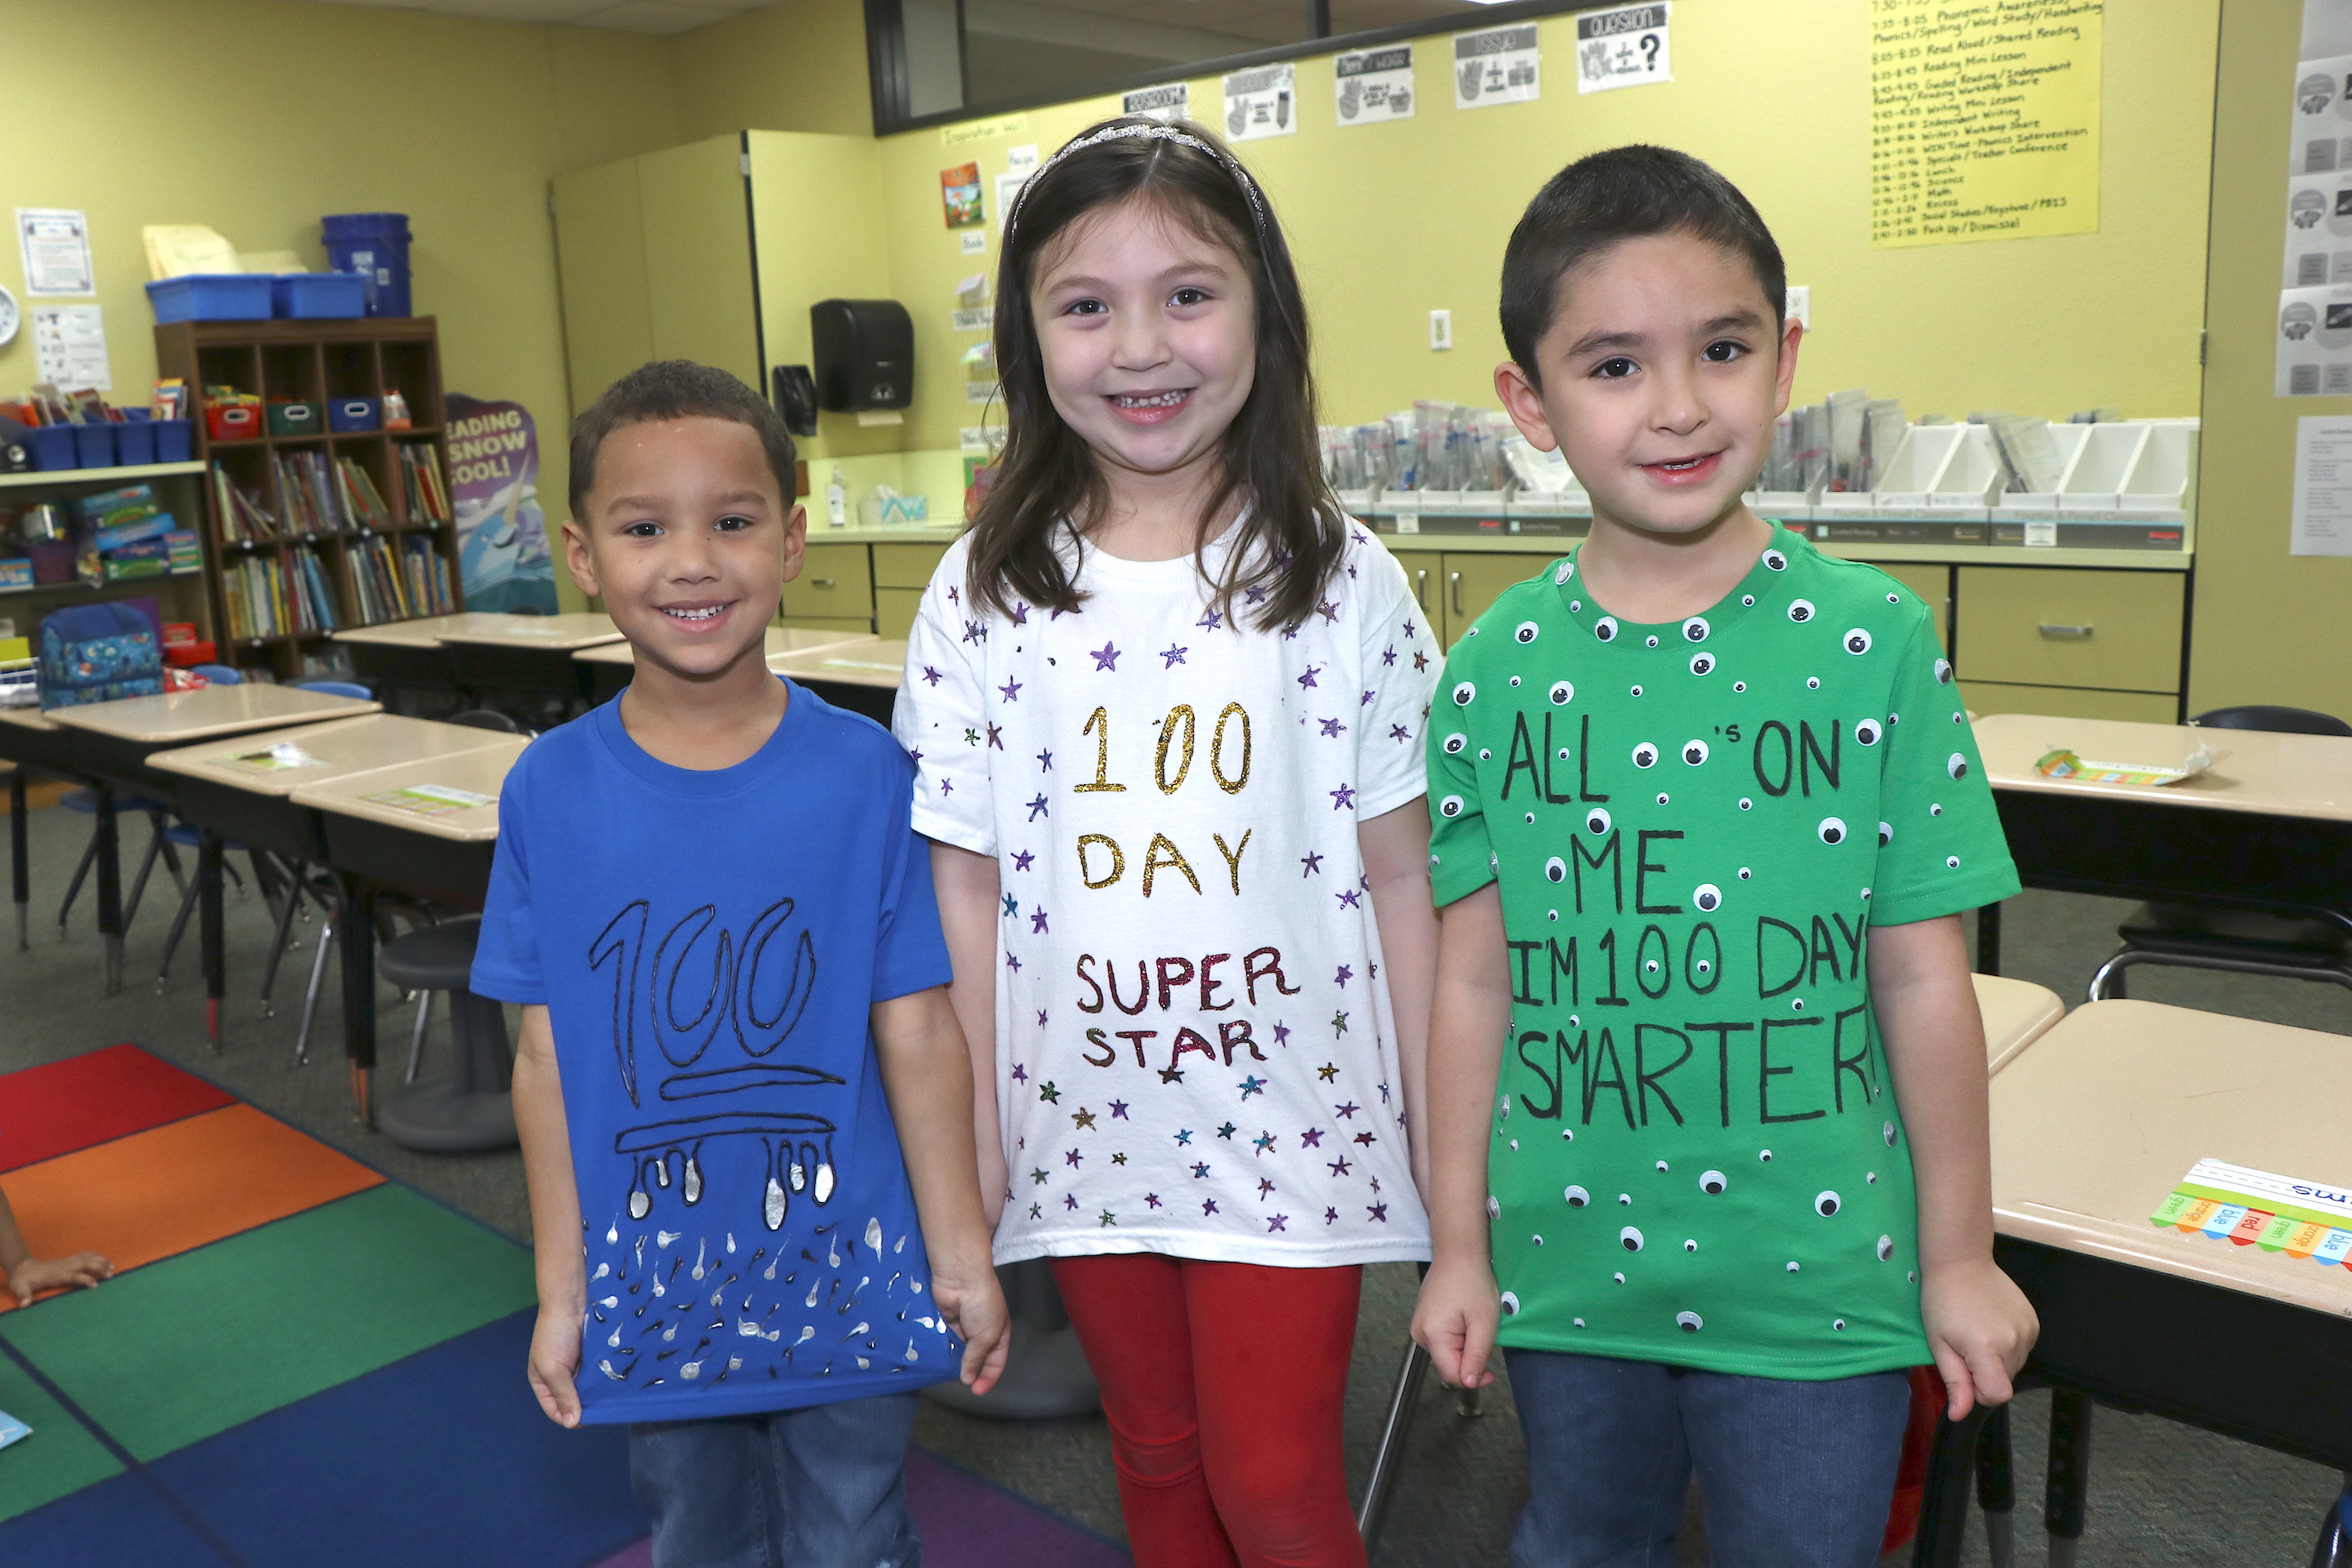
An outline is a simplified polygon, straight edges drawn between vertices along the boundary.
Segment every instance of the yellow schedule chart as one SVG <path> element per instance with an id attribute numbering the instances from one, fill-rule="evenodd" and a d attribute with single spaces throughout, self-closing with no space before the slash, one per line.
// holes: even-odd
<path id="1" fill-rule="evenodd" d="M 2153 1225 L 2331 1266 L 2352 1267 L 2352 1190 L 2342 1185 L 2304 1181 L 2208 1159 L 2200 1161 L 2149 1216 Z"/>
<path id="2" fill-rule="evenodd" d="M 1949 0 L 1870 0 L 1872 116 L 1872 241 L 1876 247 L 1906 247 L 2092 232 L 2098 228 L 2103 5 L 2100 0 L 2003 0 L 1956 5 Z"/>

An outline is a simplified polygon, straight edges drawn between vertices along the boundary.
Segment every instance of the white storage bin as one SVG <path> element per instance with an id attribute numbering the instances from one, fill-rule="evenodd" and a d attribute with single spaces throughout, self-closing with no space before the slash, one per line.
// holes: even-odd
<path id="1" fill-rule="evenodd" d="M 1915 426 L 1908 428 L 1894 458 L 1885 466 L 1869 498 L 1880 513 L 1909 516 L 1927 509 L 1930 495 L 1967 426 Z"/>
<path id="2" fill-rule="evenodd" d="M 1926 510 L 1939 516 L 1970 520 L 1986 518 L 2000 496 L 2002 481 L 2001 469 L 1990 428 L 1979 425 L 1955 426 L 1959 434 L 1944 466 L 1933 482 L 1927 498 Z"/>
<path id="3" fill-rule="evenodd" d="M 2150 436 L 2147 425 L 2133 423 L 2106 423 L 2078 427 L 2085 432 L 2084 442 L 2061 487 L 2058 504 L 2062 511 L 2115 512 L 2120 507 L 2119 495 Z"/>
<path id="4" fill-rule="evenodd" d="M 2133 520 L 2185 522 L 2196 475 L 2200 431 L 2197 420 L 2148 421 L 2147 440 L 2118 496 L 2118 510 Z"/>
<path id="5" fill-rule="evenodd" d="M 2059 498 L 2091 431 L 2099 427 L 2086 425 L 2065 424 L 2045 426 L 2048 437 L 2055 448 L 2060 477 L 2058 489 L 2046 492 L 2009 491 L 1999 498 L 1999 510 L 2013 514 L 2020 512 L 2045 516 L 2053 515 L 2059 509 Z"/>

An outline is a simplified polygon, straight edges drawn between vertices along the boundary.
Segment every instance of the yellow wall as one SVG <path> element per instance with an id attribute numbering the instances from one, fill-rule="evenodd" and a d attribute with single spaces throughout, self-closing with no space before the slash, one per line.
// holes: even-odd
<path id="1" fill-rule="evenodd" d="M 1673 84 L 1580 96 L 1574 89 L 1571 19 L 1543 22 L 1545 96 L 1535 104 L 1454 110 L 1443 35 L 1417 43 L 1417 116 L 1387 125 L 1338 129 L 1329 57 L 1298 62 L 1299 133 L 1246 143 L 1240 153 L 1267 187 L 1299 263 L 1318 341 L 1318 369 L 1327 422 L 1370 419 L 1428 396 L 1492 406 L 1491 368 L 1504 355 L 1495 317 L 1500 252 L 1522 206 L 1551 173 L 1582 153 L 1634 140 L 1666 142 L 1714 162 L 1756 202 L 1785 250 L 1791 281 L 1810 286 L 1817 335 L 1806 347 L 1797 395 L 1807 402 L 1847 385 L 1901 398 L 1909 412 L 1958 416 L 1987 406 L 2053 416 L 2103 404 L 2137 416 L 2196 411 L 2217 0 L 2110 5 L 2105 24 L 2102 228 L 2089 235 L 1874 251 L 1868 243 L 1869 104 L 1866 12 L 1848 0 L 1769 5 L 1694 0 L 1675 10 Z M 901 133 L 882 142 L 892 288 L 917 320 L 919 390 L 907 436 L 909 447 L 953 446 L 957 426 L 970 424 L 955 359 L 976 337 L 949 331 L 950 289 L 978 265 L 942 225 L 939 170 L 977 157 L 990 195 L 1012 145 L 1054 146 L 1117 104 L 1098 100 L 1027 112 L 1022 132 L 949 148 L 937 130 Z M 1428 349 L 1427 311 L 1453 310 L 1456 349 Z M 1219 81 L 1192 80 L 1193 111 L 1214 122 Z"/>
<path id="2" fill-rule="evenodd" d="M 2253 702 L 2297 706 L 2352 716 L 2352 558 L 2288 556 L 2295 419 L 2352 413 L 2352 398 L 2275 397 L 2273 393 L 2290 106 L 2285 89 L 2298 56 L 2300 5 L 2230 0 L 2225 9 L 2217 90 L 2208 313 L 2210 332 L 2206 380 L 2189 710 Z"/>
<path id="3" fill-rule="evenodd" d="M 778 4 L 680 36 L 672 42 L 677 81 L 679 133 L 688 139 L 748 129 L 872 136 L 873 127 L 861 0 L 784 0 Z"/>
<path id="4" fill-rule="evenodd" d="M 244 249 L 291 248 L 323 268 L 318 218 L 331 211 L 388 210 L 410 214 L 415 310 L 438 316 L 447 389 L 520 401 L 537 418 L 541 442 L 541 498 L 552 525 L 564 516 L 566 387 L 547 190 L 553 173 L 678 141 L 667 46 L 631 35 L 285 0 L 86 0 L 72 5 L 0 0 L 12 112 L 0 172 L 0 214 L 22 205 L 88 211 L 117 400 L 142 403 L 155 373 L 141 226 L 165 221 L 209 224 Z M 29 330 L 0 352 L 0 390 L 20 390 L 36 380 Z M 0 280 L 24 300 L 18 247 L 0 244 Z"/>

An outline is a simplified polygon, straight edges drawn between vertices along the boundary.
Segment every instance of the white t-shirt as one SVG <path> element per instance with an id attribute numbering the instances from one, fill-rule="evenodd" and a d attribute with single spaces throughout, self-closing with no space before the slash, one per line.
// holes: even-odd
<path id="1" fill-rule="evenodd" d="M 1084 549 L 1077 613 L 974 614 L 964 593 L 968 541 L 950 549 L 921 600 L 893 728 L 918 764 L 913 823 L 920 834 L 997 859 L 1002 887 L 995 990 L 1000 1125 L 1010 1178 L 996 1259 L 1140 1251 L 1271 1265 L 1319 1266 L 1428 1258 L 1428 1226 L 1411 1177 L 1397 1044 L 1356 826 L 1423 795 L 1423 729 L 1442 656 L 1399 567 L 1369 531 L 1350 523 L 1346 555 L 1318 611 L 1292 633 L 1263 633 L 1218 614 L 1193 559 L 1135 563 Z M 1212 578 L 1223 571 L 1232 529 L 1202 553 Z"/>

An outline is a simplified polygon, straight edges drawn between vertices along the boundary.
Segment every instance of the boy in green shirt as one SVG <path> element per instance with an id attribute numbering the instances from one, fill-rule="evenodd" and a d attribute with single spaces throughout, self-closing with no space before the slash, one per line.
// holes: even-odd
<path id="1" fill-rule="evenodd" d="M 1475 1388 L 1499 1338 L 1526 1435 L 1534 1494 L 1513 1542 L 1520 1568 L 1668 1561 L 1690 1470 L 1701 1473 L 1718 1563 L 1853 1565 L 1874 1563 L 1895 1478 L 1911 1366 L 1933 1359 L 1951 1387 L 1951 1414 L 2005 1399 L 2037 1329 L 2032 1308 L 1992 1261 L 1984 1044 L 1958 916 L 2020 887 L 1927 606 L 1874 567 L 1828 558 L 1743 505 L 1789 400 L 1801 329 L 1785 315 L 1782 258 L 1753 206 L 1713 169 L 1680 153 L 1635 145 L 1574 163 L 1532 202 L 1506 251 L 1498 392 L 1530 442 L 1561 451 L 1593 500 L 1591 534 L 1579 550 L 1505 594 L 1450 655 L 1429 730 L 1433 878 L 1444 927 L 1430 1051 L 1433 1252 L 1413 1326 L 1449 1383 Z"/>

